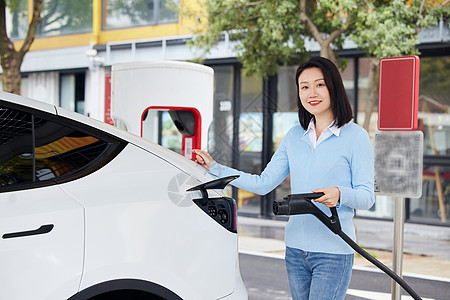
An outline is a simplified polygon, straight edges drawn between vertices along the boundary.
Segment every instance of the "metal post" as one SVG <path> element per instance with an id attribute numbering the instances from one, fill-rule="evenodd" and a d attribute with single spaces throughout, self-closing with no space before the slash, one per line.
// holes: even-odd
<path id="1" fill-rule="evenodd" d="M 262 97 L 263 107 L 263 138 L 262 142 L 261 165 L 261 172 L 270 161 L 273 154 L 273 114 L 277 109 L 277 76 L 271 76 L 267 79 L 264 79 L 263 84 L 263 93 Z M 273 191 L 261 197 L 260 215 L 264 217 L 273 217 L 272 207 L 272 203 L 275 198 L 275 191 Z"/>
<path id="2" fill-rule="evenodd" d="M 400 277 L 402 277 L 403 247 L 404 233 L 405 204 L 405 199 L 402 197 L 395 197 L 394 218 L 394 234 L 393 257 L 393 271 Z M 399 284 L 392 280 L 392 296 L 391 300 L 401 300 L 401 288 Z"/>

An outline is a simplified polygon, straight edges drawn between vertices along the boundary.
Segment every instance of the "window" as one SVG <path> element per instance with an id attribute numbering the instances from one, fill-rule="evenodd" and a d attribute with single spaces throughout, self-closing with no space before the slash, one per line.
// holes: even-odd
<path id="1" fill-rule="evenodd" d="M 238 169 L 248 173 L 256 174 L 260 174 L 262 170 L 261 161 L 262 144 L 263 126 L 262 95 L 263 80 L 255 75 L 250 77 L 245 75 L 245 70 L 241 70 L 241 83 L 239 125 L 239 164 Z M 248 213 L 259 213 L 260 209 L 260 196 L 243 190 L 238 190 L 238 206 L 241 212 Z"/>
<path id="2" fill-rule="evenodd" d="M 85 86 L 85 73 L 65 74 L 60 74 L 60 106 L 71 111 L 77 112 L 84 115 Z"/>
<path id="3" fill-rule="evenodd" d="M 284 137 L 291 128 L 299 124 L 298 116 L 297 97 L 297 90 L 295 81 L 295 77 L 297 66 L 281 66 L 278 73 L 277 90 L 278 100 L 276 110 L 273 114 L 273 150 L 276 151 Z M 275 190 L 275 199 L 281 199 L 290 193 L 290 174 Z"/>
<path id="4" fill-rule="evenodd" d="M 168 0 L 137 0 L 133 1 L 123 0 L 103 0 L 103 29 L 112 29 L 127 28 L 139 26 L 145 26 L 178 22 L 178 16 L 176 12 L 167 7 Z M 174 1 L 176 5 L 179 1 Z"/>
<path id="5" fill-rule="evenodd" d="M 370 101 L 371 94 L 369 76 L 371 66 L 372 58 L 360 58 L 358 66 L 358 99 L 357 112 L 353 112 L 356 114 L 357 118 L 356 122 L 361 126 L 365 126 L 366 118 L 370 118 L 367 121 L 369 123 L 367 128 L 370 136 L 373 137 L 373 133 L 377 131 L 378 107 L 378 102 L 372 104 Z"/>
<path id="6" fill-rule="evenodd" d="M 41 12 L 42 19 L 38 26 L 36 34 L 37 37 L 43 37 L 64 35 L 71 34 L 87 33 L 92 31 L 92 12 L 93 8 L 92 5 L 93 1 L 89 0 L 79 0 L 75 1 L 67 0 L 44 0 L 42 14 Z"/>
<path id="7" fill-rule="evenodd" d="M 0 160 L 1 164 L 0 169 L 0 186 L 22 183 L 28 183 L 33 182 L 32 174 L 33 170 L 33 161 L 32 156 L 33 152 L 32 129 L 32 115 L 2 107 L 0 107 Z"/>
<path id="8" fill-rule="evenodd" d="M 441 57 L 429 57 L 421 58 L 420 65 L 419 112 L 419 129 L 424 132 L 425 142 L 424 155 L 431 155 L 450 156 L 450 97 L 448 93 L 450 86 L 450 56 L 443 56 Z"/>
<path id="9" fill-rule="evenodd" d="M 23 188 L 23 185 L 35 184 L 69 180 L 96 168 L 110 159 L 110 154 L 119 149 L 120 142 L 111 139 L 111 138 L 88 134 L 81 130 L 51 121 L 36 115 L 11 108 L 0 104 L 0 192 Z"/>
<path id="10" fill-rule="evenodd" d="M 215 79 L 214 82 L 214 106 L 213 119 L 210 127 L 210 131 L 208 137 L 208 151 L 217 162 L 230 166 L 232 165 L 233 125 L 233 89 L 234 79 L 233 74 L 234 70 L 233 66 L 228 65 L 226 66 L 213 66 Z"/>
<path id="11" fill-rule="evenodd" d="M 420 63 L 419 115 L 419 130 L 423 131 L 424 135 L 424 155 L 423 188 L 422 197 L 419 199 L 410 199 L 408 204 L 409 206 L 409 216 L 411 220 L 425 220 L 428 222 L 434 221 L 440 223 L 450 223 L 450 166 L 449 162 L 450 158 L 450 97 L 448 92 L 450 88 L 450 56 L 437 56 L 433 57 L 422 57 Z"/>
<path id="12" fill-rule="evenodd" d="M 15 2 L 15 6 L 9 5 L 5 12 L 6 14 L 6 21 L 7 33 L 11 40 L 21 40 L 25 38 L 27 32 L 28 26 L 28 0 L 19 0 Z"/>

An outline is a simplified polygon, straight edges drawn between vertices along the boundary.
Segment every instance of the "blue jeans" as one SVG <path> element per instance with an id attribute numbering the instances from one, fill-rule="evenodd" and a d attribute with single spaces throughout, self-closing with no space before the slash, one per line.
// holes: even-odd
<path id="1" fill-rule="evenodd" d="M 286 247 L 286 266 L 291 293 L 294 300 L 305 300 L 309 299 L 314 300 L 339 300 L 344 299 L 350 282 L 353 262 L 353 254 L 332 254 L 326 253 L 308 252 L 293 248 Z"/>

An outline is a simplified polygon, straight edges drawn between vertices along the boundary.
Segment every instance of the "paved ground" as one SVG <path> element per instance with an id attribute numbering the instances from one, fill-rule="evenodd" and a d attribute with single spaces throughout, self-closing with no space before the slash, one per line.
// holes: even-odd
<path id="1" fill-rule="evenodd" d="M 441 226 L 420 225 L 406 223 L 404 230 L 403 274 L 410 274 L 446 280 L 450 282 L 450 228 Z M 285 249 L 284 238 L 284 228 L 287 223 L 283 221 L 244 217 L 238 217 L 239 248 L 241 252 L 256 252 L 283 257 Z M 376 220 L 354 219 L 357 230 L 357 243 L 388 267 L 392 268 L 393 228 L 393 222 Z M 355 255 L 355 266 L 363 268 L 377 268 L 361 256 Z"/>

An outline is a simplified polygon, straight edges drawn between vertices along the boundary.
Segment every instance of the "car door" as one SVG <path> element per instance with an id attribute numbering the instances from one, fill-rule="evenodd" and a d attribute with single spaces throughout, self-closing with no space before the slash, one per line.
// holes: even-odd
<path id="1" fill-rule="evenodd" d="M 83 270 L 85 238 L 85 209 L 77 200 L 64 192 L 59 184 L 72 182 L 93 172 L 107 163 L 121 150 L 122 142 L 105 135 L 81 123 L 55 115 L 55 108 L 38 102 L 21 104 L 0 100 L 0 273 L 0 299 L 66 299 L 78 292 Z M 95 185 L 86 188 L 95 189 Z"/>
<path id="2" fill-rule="evenodd" d="M 84 216 L 82 206 L 65 194 L 58 185 L 46 187 L 0 193 L 0 257 L 0 281 L 2 285 L 0 292 L 0 299 L 66 299 L 77 292 L 81 280 L 84 250 Z"/>
<path id="3" fill-rule="evenodd" d="M 0 101 L 0 274 L 0 281 L 2 285 L 0 292 L 0 299 L 66 299 L 77 291 L 81 280 L 84 250 L 84 211 L 82 206 L 64 192 L 57 183 L 57 179 L 75 168 L 69 156 L 81 144 L 69 139 L 75 135 L 73 131 L 60 124 L 48 120 L 54 116 L 49 109 L 46 113 L 31 108 Z"/>

